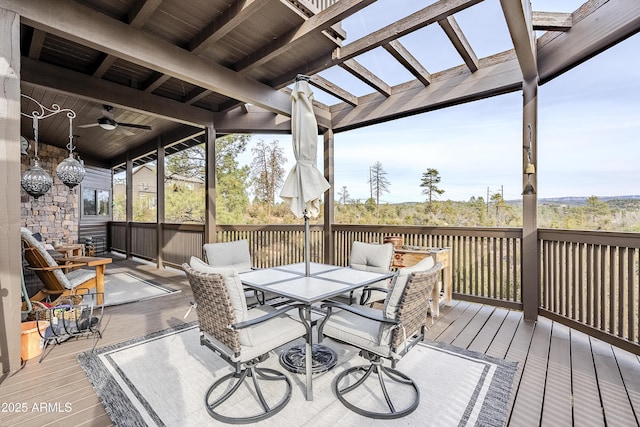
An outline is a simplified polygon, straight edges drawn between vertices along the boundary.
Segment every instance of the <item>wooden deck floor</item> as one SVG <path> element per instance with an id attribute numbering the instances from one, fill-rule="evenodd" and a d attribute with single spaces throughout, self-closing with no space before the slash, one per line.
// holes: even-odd
<path id="1" fill-rule="evenodd" d="M 454 300 L 453 307 L 442 307 L 440 317 L 430 329 L 427 338 L 497 357 L 519 362 L 510 405 L 509 426 L 640 426 L 640 361 L 639 357 L 542 317 L 536 322 L 525 322 L 521 312 Z M 90 348 L 90 339 L 69 340 L 54 348 L 40 364 L 37 359 L 29 360 L 20 371 L 0 377 L 0 426 L 113 426 L 90 383 L 76 360 L 76 354 Z M 108 272 L 129 271 L 141 277 L 181 289 L 181 293 L 145 301 L 105 309 L 103 340 L 99 340 L 98 347 L 113 344 L 195 320 L 194 313 L 184 320 L 191 294 L 184 273 L 170 269 L 158 270 L 153 266 L 125 260 L 115 260 L 108 268 Z"/>

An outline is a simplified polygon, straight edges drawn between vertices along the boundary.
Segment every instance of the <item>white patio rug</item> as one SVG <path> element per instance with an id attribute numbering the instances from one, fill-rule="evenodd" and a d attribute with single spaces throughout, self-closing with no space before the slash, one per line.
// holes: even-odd
<path id="1" fill-rule="evenodd" d="M 104 278 L 105 288 L 105 295 L 104 302 L 105 306 L 110 306 L 128 303 L 169 295 L 180 291 L 163 286 L 143 279 L 128 273 L 115 273 L 111 274 L 105 274 Z"/>
<path id="2" fill-rule="evenodd" d="M 385 425 L 422 426 L 500 426 L 504 424 L 513 378 L 517 364 L 438 343 L 420 344 L 412 349 L 398 364 L 398 369 L 413 378 L 420 385 L 421 401 L 417 410 L 406 417 L 396 420 L 374 420 L 357 415 L 343 406 L 335 397 L 332 387 L 333 378 L 349 366 L 366 364 L 354 348 L 341 345 L 331 340 L 325 342 L 338 352 L 338 365 L 327 373 L 314 375 L 314 401 L 305 401 L 304 375 L 287 373 L 292 380 L 293 388 L 291 401 L 281 412 L 256 424 L 268 426 L 325 426 L 329 425 L 352 426 Z M 119 344 L 78 355 L 78 359 L 97 392 L 114 424 L 121 426 L 193 426 L 220 425 L 205 411 L 204 393 L 216 378 L 231 372 L 230 366 L 210 350 L 199 344 L 198 328 L 192 323 Z M 277 353 L 260 365 L 285 371 L 279 364 Z"/>

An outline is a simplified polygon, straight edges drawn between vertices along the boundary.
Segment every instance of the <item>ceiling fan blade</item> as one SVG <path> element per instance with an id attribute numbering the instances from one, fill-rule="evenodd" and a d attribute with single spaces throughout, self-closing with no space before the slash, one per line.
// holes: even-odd
<path id="1" fill-rule="evenodd" d="M 76 127 L 80 128 L 87 128 L 99 126 L 99 124 L 97 123 L 91 123 L 93 124 L 89 124 L 79 125 Z"/>
<path id="2" fill-rule="evenodd" d="M 130 123 L 126 123 L 118 122 L 118 125 L 121 126 L 139 129 L 148 130 L 152 130 L 152 127 L 147 125 L 134 124 Z"/>
<path id="3" fill-rule="evenodd" d="M 120 133 L 126 136 L 132 136 L 136 135 L 132 132 L 120 126 L 119 126 L 115 129 L 117 133 Z"/>

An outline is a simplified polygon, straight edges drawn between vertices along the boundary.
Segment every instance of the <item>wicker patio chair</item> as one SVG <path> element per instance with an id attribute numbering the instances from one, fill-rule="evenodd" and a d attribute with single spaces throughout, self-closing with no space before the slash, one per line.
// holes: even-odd
<path id="1" fill-rule="evenodd" d="M 333 302 L 322 304 L 327 310 L 327 315 L 318 328 L 319 340 L 324 336 L 361 348 L 360 355 L 370 361 L 369 365 L 352 367 L 339 374 L 333 384 L 338 399 L 348 408 L 361 415 L 372 418 L 385 419 L 401 418 L 416 410 L 420 400 L 420 392 L 418 386 L 410 377 L 395 369 L 397 363 L 416 344 L 423 340 L 429 299 L 433 288 L 437 282 L 441 264 L 437 264 L 427 271 L 417 271 L 407 267 L 399 276 L 388 293 L 382 310 L 366 307 Z M 391 367 L 383 366 L 383 359 L 391 360 Z M 348 399 L 358 393 L 350 394 L 360 388 L 359 398 Z M 390 387 L 396 393 L 389 393 Z"/>
<path id="2" fill-rule="evenodd" d="M 218 268 L 208 267 L 206 271 L 197 271 L 185 263 L 183 267 L 192 289 L 195 300 L 200 332 L 200 343 L 215 352 L 233 367 L 233 371 L 217 380 L 206 392 L 205 403 L 209 415 L 219 421 L 236 424 L 251 423 L 270 417 L 285 407 L 291 396 L 291 383 L 289 378 L 277 370 L 257 367 L 259 363 L 267 359 L 270 351 L 289 342 L 306 335 L 307 331 L 301 322 L 293 319 L 285 313 L 293 308 L 289 305 L 276 309 L 268 305 L 261 305 L 248 310 L 237 271 L 231 268 Z M 241 402 L 236 402 L 231 398 L 243 385 L 250 390 Z M 237 406 L 242 406 L 243 415 L 237 415 Z M 261 388 L 261 383 L 271 385 L 266 391 Z M 254 397 L 256 401 L 252 404 L 249 396 Z M 274 387 L 278 383 L 283 387 Z M 278 392 L 273 392 L 274 388 L 278 388 Z"/>

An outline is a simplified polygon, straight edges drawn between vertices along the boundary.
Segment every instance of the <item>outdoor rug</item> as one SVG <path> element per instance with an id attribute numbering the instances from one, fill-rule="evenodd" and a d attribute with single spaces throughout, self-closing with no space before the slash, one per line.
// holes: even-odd
<path id="1" fill-rule="evenodd" d="M 110 306 L 124 304 L 172 294 L 180 291 L 163 286 L 140 278 L 128 273 L 115 273 L 111 274 L 105 274 L 104 279 L 105 291 L 104 306 Z"/>
<path id="2" fill-rule="evenodd" d="M 420 406 L 412 414 L 397 420 L 374 420 L 357 415 L 342 405 L 333 394 L 332 382 L 337 374 L 350 366 L 366 364 L 355 349 L 328 339 L 322 342 L 338 352 L 338 365 L 327 373 L 313 375 L 314 401 L 305 401 L 304 375 L 287 373 L 292 380 L 292 397 L 288 405 L 278 414 L 255 424 L 269 426 L 319 426 L 334 425 L 351 426 L 386 425 L 425 426 L 502 426 L 505 421 L 512 383 L 517 364 L 439 343 L 418 344 L 398 363 L 398 369 L 418 382 L 421 392 Z M 231 372 L 230 366 L 210 350 L 200 345 L 197 326 L 192 323 L 79 355 L 78 360 L 88 376 L 114 424 L 120 426 L 191 426 L 220 425 L 205 410 L 204 395 L 216 378 Z M 283 371 L 276 353 L 260 365 Z"/>

